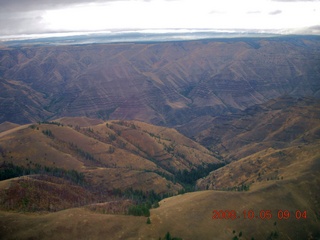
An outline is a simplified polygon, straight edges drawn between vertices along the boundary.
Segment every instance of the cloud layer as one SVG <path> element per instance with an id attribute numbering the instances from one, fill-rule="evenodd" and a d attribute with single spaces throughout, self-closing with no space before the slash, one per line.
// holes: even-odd
<path id="1" fill-rule="evenodd" d="M 320 25 L 320 0 L 236 0 L 201 0 L 197 1 L 191 0 L 67 0 L 0 0 L 0 36 L 10 35 L 29 34 L 52 32 L 87 31 L 98 31 L 112 29 L 132 29 L 189 28 L 232 29 L 243 29 L 278 30 L 287 29 L 296 30 L 306 29 Z"/>

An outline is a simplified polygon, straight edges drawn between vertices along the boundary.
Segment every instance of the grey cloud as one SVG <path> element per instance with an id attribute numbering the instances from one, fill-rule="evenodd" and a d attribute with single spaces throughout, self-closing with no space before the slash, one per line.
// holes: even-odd
<path id="1" fill-rule="evenodd" d="M 319 35 L 320 33 L 320 25 L 316 25 L 316 26 L 309 27 L 308 30 L 310 33 Z"/>
<path id="2" fill-rule="evenodd" d="M 320 35 L 320 25 L 316 25 L 314 26 L 309 27 L 302 29 L 300 29 L 294 33 L 298 34 L 305 34 L 316 35 Z"/>
<path id="3" fill-rule="evenodd" d="M 271 15 L 277 15 L 282 13 L 282 11 L 280 10 L 276 10 L 268 13 Z"/>
<path id="4" fill-rule="evenodd" d="M 67 7 L 71 7 L 75 5 L 81 4 L 100 3 L 105 3 L 119 1 L 123 0 L 0 0 L 0 35 L 22 34 L 37 33 L 52 31 L 51 29 L 46 29 L 46 25 L 41 21 L 41 17 L 44 12 L 48 10 L 61 9 Z M 152 0 L 128 0 L 131 1 L 154 1 Z M 175 1 L 173 0 L 166 0 L 169 1 Z"/>
<path id="5" fill-rule="evenodd" d="M 41 16 L 18 16 L 12 17 L 6 15 L 8 14 L 5 14 L 0 16 L 0 29 L 1 29 L 0 33 L 1 35 L 20 34 L 39 33 L 43 32 L 42 20 Z"/>
<path id="6" fill-rule="evenodd" d="M 115 1 L 117 0 L 64 0 L 0 0 L 1 11 L 3 12 L 10 11 L 10 12 L 31 11 L 42 10 L 59 8 L 63 7 L 77 4 L 92 3 L 98 3 Z"/>

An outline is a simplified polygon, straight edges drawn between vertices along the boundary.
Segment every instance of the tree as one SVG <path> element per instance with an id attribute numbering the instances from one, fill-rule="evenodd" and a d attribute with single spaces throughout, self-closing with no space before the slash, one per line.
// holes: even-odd
<path id="1" fill-rule="evenodd" d="M 51 131 L 52 130 L 47 129 L 45 130 L 43 130 L 42 133 L 47 136 L 51 138 L 54 138 L 54 136 Z"/>
<path id="2" fill-rule="evenodd" d="M 170 233 L 168 231 L 165 236 L 165 240 L 172 240 L 171 237 Z"/>
<path id="3" fill-rule="evenodd" d="M 109 146 L 109 150 L 107 151 L 111 154 L 114 153 L 115 149 L 113 146 Z"/>
<path id="4" fill-rule="evenodd" d="M 140 205 L 134 205 L 129 207 L 128 211 L 128 215 L 139 216 L 144 216 L 148 217 L 150 216 L 150 212 L 148 207 L 144 204 Z"/>
<path id="5" fill-rule="evenodd" d="M 145 223 L 150 224 L 151 224 L 151 221 L 149 217 L 147 218 L 147 222 Z"/>
<path id="6" fill-rule="evenodd" d="M 168 231 L 163 239 L 164 240 L 182 240 L 182 238 L 176 237 L 171 237 L 171 235 Z M 158 239 L 161 240 L 161 237 Z"/>

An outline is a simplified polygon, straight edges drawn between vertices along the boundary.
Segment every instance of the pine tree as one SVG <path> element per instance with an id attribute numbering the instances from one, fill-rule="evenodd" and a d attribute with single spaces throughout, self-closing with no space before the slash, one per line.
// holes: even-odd
<path id="1" fill-rule="evenodd" d="M 169 232 L 167 232 L 165 236 L 165 240 L 171 240 L 171 236 Z"/>

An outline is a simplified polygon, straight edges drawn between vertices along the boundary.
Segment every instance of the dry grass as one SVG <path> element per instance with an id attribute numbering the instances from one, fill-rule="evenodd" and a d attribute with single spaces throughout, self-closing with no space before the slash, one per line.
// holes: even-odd
<path id="1" fill-rule="evenodd" d="M 212 163 L 219 162 L 210 151 L 179 133 L 175 130 L 134 121 L 112 121 L 101 123 L 97 120 L 85 118 L 75 118 L 73 124 L 70 118 L 64 118 L 50 124 L 44 123 L 18 127 L 1 133 L 0 144 L 3 152 L 0 156 L 0 162 L 5 161 L 31 168 L 38 164 L 45 166 L 56 167 L 83 172 L 90 183 L 94 186 L 110 190 L 114 188 L 125 189 L 130 187 L 146 191 L 152 189 L 159 193 L 176 193 L 183 187 L 163 177 L 163 173 L 167 176 L 173 176 L 175 171 L 194 168 L 203 163 Z M 50 136 L 43 133 L 50 130 Z M 58 125 L 57 122 L 70 125 Z"/>
<path id="2" fill-rule="evenodd" d="M 213 172 L 207 177 L 198 181 L 198 186 L 202 189 L 219 189 L 228 188 L 245 184 L 250 185 L 255 182 L 262 182 L 295 179 L 309 171 L 310 171 L 310 167 L 318 162 L 320 157 L 319 141 L 315 141 L 314 143 L 303 146 L 293 146 L 279 150 L 271 148 L 263 150 L 237 161 L 231 163 L 224 167 Z"/>
<path id="3" fill-rule="evenodd" d="M 242 240 L 257 239 L 267 239 L 271 232 L 277 232 L 279 239 L 316 239 L 320 237 L 319 227 L 320 215 L 319 140 L 313 139 L 318 133 L 318 128 L 313 125 L 306 135 L 292 139 L 292 143 L 281 148 L 266 147 L 261 149 L 254 143 L 244 145 L 241 154 L 248 154 L 241 159 L 211 173 L 207 178 L 198 181 L 199 188 L 223 188 L 243 184 L 250 184 L 250 190 L 246 192 L 222 191 L 202 191 L 180 195 L 162 200 L 159 208 L 151 210 L 151 224 L 146 224 L 146 218 L 121 215 L 130 202 L 112 201 L 80 208 L 73 208 L 53 213 L 31 213 L 0 211 L 0 230 L 2 239 L 159 239 L 169 231 L 171 235 L 187 239 L 230 239 L 242 232 Z M 159 175 L 157 171 L 169 174 L 166 161 L 170 157 L 170 164 L 177 169 L 192 168 L 203 162 L 217 162 L 212 153 L 198 144 L 180 135 L 174 130 L 134 121 L 109 121 L 106 127 L 106 123 L 83 127 L 72 127 L 49 124 L 36 125 L 35 128 L 23 127 L 1 133 L 0 144 L 5 151 L 0 156 L 4 160 L 27 166 L 38 162 L 42 165 L 57 166 L 69 169 L 77 169 L 85 174 L 87 181 L 99 191 L 105 191 L 115 188 L 125 189 L 131 187 L 145 191 L 152 189 L 159 193 L 176 192 L 182 187 L 178 184 L 174 184 Z M 89 194 L 83 189 L 61 182 L 27 178 L 2 181 L 0 185 L 2 193 L 12 189 L 12 194 L 7 199 L 17 200 L 17 206 L 11 209 L 24 211 L 22 198 L 26 196 L 37 206 L 47 206 L 50 199 L 58 206 L 71 207 L 70 203 Z M 213 220 L 211 212 L 215 210 L 235 210 L 240 218 L 233 220 L 219 219 Z M 251 209 L 258 214 L 262 210 L 270 210 L 273 215 L 272 219 L 264 220 L 257 218 L 244 220 L 242 213 Z M 292 215 L 288 220 L 279 220 L 276 213 L 280 210 L 289 210 Z M 293 216 L 296 210 L 307 211 L 307 219 L 296 220 Z M 90 153 L 94 159 L 87 159 L 81 155 L 77 149 Z M 41 132 L 49 129 L 55 137 L 49 137 Z M 26 186 L 30 189 L 20 196 L 18 192 L 23 193 Z M 37 203 L 37 197 L 41 195 L 42 203 Z M 303 137 L 308 141 L 304 144 L 300 141 Z M 279 131 L 269 138 L 280 135 Z M 108 150 L 113 146 L 113 151 Z"/>
<path id="4" fill-rule="evenodd" d="M 19 126 L 20 125 L 9 122 L 4 122 L 0 124 L 0 133 L 11 129 L 15 128 Z"/>
<path id="5" fill-rule="evenodd" d="M 277 231 L 280 239 L 316 239 L 320 237 L 319 226 L 319 215 L 317 219 L 316 211 L 320 209 L 309 203 L 317 198 L 309 198 L 319 191 L 319 177 L 314 181 L 305 176 L 293 181 L 268 182 L 258 186 L 255 190 L 247 192 L 206 191 L 190 193 L 161 200 L 159 208 L 151 210 L 151 225 L 146 224 L 146 217 L 141 217 L 101 214 L 90 212 L 83 209 L 71 209 L 49 214 L 31 214 L 0 212 L 1 231 L 5 239 L 85 239 L 157 239 L 162 236 L 168 231 L 174 236 L 180 237 L 186 240 L 205 239 L 230 239 L 242 232 L 242 239 L 248 240 L 252 238 L 257 239 L 267 239 L 271 232 Z M 222 210 L 235 210 L 240 218 L 233 220 L 220 219 L 212 220 L 212 213 L 213 209 Z M 262 210 L 270 210 L 273 215 L 268 221 L 257 218 L 251 219 L 243 219 L 243 211 L 252 209 L 257 215 Z M 293 216 L 286 220 L 279 220 L 277 216 L 278 210 L 289 210 Z M 296 210 L 307 210 L 307 219 L 296 220 L 293 215 Z"/>

